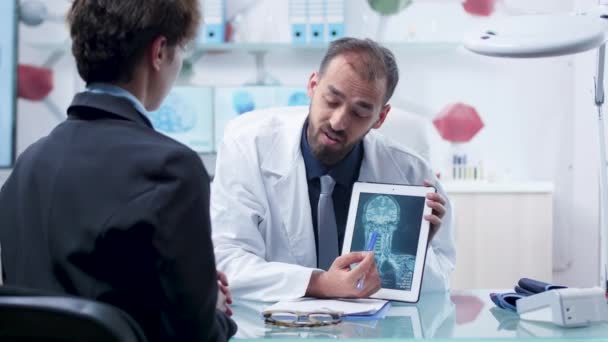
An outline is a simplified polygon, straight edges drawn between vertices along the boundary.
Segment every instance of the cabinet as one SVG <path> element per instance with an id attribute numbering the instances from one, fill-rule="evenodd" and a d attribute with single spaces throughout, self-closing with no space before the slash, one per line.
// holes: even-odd
<path id="1" fill-rule="evenodd" d="M 527 277 L 547 281 L 552 281 L 552 216 L 553 186 L 549 183 L 455 184 L 446 183 L 446 190 L 454 208 L 455 222 L 455 238 L 457 254 L 456 268 L 451 279 L 453 289 L 508 288 L 512 288 L 520 278 Z"/>

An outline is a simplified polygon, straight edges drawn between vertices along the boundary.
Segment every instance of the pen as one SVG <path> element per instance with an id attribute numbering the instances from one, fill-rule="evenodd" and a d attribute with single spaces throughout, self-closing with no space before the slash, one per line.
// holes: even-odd
<path id="1" fill-rule="evenodd" d="M 365 250 L 367 251 L 371 251 L 373 250 L 378 236 L 378 232 L 377 231 L 373 231 L 370 235 L 370 237 L 367 245 Z M 360 290 L 363 288 L 363 278 L 361 278 L 360 280 L 359 278 L 357 285 L 357 289 Z"/>

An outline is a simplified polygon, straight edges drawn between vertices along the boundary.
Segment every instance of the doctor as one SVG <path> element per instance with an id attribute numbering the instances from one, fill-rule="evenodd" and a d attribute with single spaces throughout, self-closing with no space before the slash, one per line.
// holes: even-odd
<path id="1" fill-rule="evenodd" d="M 450 273 L 454 267 L 455 255 L 451 222 L 451 209 L 444 192 L 427 163 L 416 154 L 388 140 L 374 131 L 382 125 L 391 108 L 388 102 L 398 82 L 398 70 L 393 53 L 368 39 L 343 38 L 332 43 L 321 63 L 319 71 L 310 76 L 307 89 L 311 102 L 309 110 L 272 110 L 244 115 L 229 123 L 219 150 L 211 201 L 212 235 L 218 268 L 226 273 L 231 282 L 233 296 L 251 300 L 272 301 L 305 296 L 326 297 L 368 297 L 381 287 L 372 252 L 355 252 L 340 256 L 352 188 L 355 181 L 392 183 L 435 186 L 439 192 L 428 197 L 427 204 L 434 212 L 424 218 L 432 223 L 422 290 L 448 290 Z M 357 289 L 357 280 L 365 278 L 363 289 Z M 353 263 L 360 263 L 353 270 L 348 266 Z"/>

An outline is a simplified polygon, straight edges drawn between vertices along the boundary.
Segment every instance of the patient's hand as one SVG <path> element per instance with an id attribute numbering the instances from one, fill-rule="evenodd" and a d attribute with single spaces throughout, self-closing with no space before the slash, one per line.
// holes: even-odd
<path id="1" fill-rule="evenodd" d="M 230 316 L 232 315 L 232 311 L 229 305 L 232 304 L 232 297 L 231 292 L 229 288 L 227 277 L 223 272 L 217 271 L 218 279 L 218 295 L 217 304 L 216 308 L 220 310 Z"/>
<path id="2" fill-rule="evenodd" d="M 446 200 L 444 197 L 437 193 L 427 194 L 427 200 L 426 205 L 432 209 L 431 215 L 427 215 L 423 218 L 430 222 L 430 229 L 428 242 L 429 244 L 439 229 L 442 223 L 442 218 L 444 217 L 446 210 L 445 208 Z M 426 180 L 424 182 L 424 186 L 433 187 L 432 181 Z"/>

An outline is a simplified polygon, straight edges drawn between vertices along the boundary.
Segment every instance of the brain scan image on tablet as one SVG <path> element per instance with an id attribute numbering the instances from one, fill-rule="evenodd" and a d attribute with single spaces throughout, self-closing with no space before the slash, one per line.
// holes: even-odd
<path id="1" fill-rule="evenodd" d="M 424 198 L 407 196 L 369 193 L 360 193 L 359 203 L 353 238 L 353 250 L 363 250 L 372 233 L 376 231 L 378 235 L 373 249 L 382 284 L 382 288 L 402 290 L 410 290 L 412 285 L 420 227 L 420 222 L 425 202 Z"/>
<path id="2" fill-rule="evenodd" d="M 370 297 L 414 303 L 419 299 L 426 258 L 430 224 L 424 217 L 433 211 L 426 203 L 426 196 L 437 191 L 433 188 L 423 186 L 364 182 L 356 182 L 353 187 L 341 255 L 354 251 L 373 251 L 382 288 Z"/>

